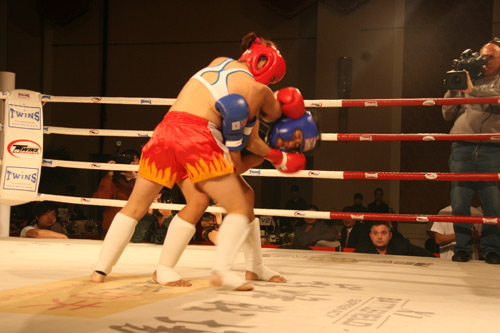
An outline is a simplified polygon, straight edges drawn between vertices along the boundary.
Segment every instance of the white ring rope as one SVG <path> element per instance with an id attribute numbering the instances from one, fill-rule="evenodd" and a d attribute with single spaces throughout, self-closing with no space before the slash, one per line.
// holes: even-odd
<path id="1" fill-rule="evenodd" d="M 154 131 L 136 130 L 122 130 L 100 129 L 71 128 L 65 127 L 44 126 L 43 130 L 45 134 L 59 134 L 66 135 L 89 136 L 96 136 L 129 137 L 151 137 Z"/>
<path id="2" fill-rule="evenodd" d="M 321 108 L 326 107 L 371 107 L 394 106 L 428 106 L 447 105 L 470 104 L 500 104 L 500 96 L 492 96 L 490 97 L 452 98 L 412 98 L 390 99 L 357 99 L 335 100 L 305 100 L 305 106 Z M 139 105 L 172 105 L 176 99 L 172 98 L 129 97 L 82 97 L 45 95 L 41 94 L 40 97 L 42 102 L 69 103 L 100 104 L 116 104 Z M 10 92 L 1 92 L 0 99 L 6 99 Z"/>
<path id="3" fill-rule="evenodd" d="M 380 220 L 391 221 L 417 222 L 421 223 L 436 222 L 451 222 L 464 223 L 487 224 L 500 224 L 500 218 L 496 217 L 466 216 L 433 215 L 397 214 L 358 213 L 340 212 L 310 211 L 299 211 L 275 209 L 264 209 L 254 208 L 254 214 L 258 216 L 278 216 L 289 217 L 312 218 L 329 220 L 330 219 Z M 38 194 L 38 200 L 41 201 L 47 200 L 74 204 L 122 207 L 126 204 L 126 200 L 87 198 L 46 194 Z M 178 210 L 182 209 L 185 205 L 177 204 L 153 203 L 150 207 L 156 209 L 165 209 Z M 222 207 L 213 206 L 209 206 L 206 211 L 212 213 L 226 213 Z"/>
<path id="4" fill-rule="evenodd" d="M 424 172 L 377 172 L 355 171 L 332 171 L 310 170 L 303 170 L 293 173 L 283 173 L 274 169 L 250 169 L 241 175 L 246 176 L 277 177 L 302 178 L 333 179 L 376 179 L 423 180 L 439 181 L 460 180 L 465 181 L 469 180 L 500 181 L 500 173 L 446 173 Z M 42 166 L 47 167 L 62 167 L 82 169 L 91 169 L 121 171 L 138 171 L 139 165 L 133 165 L 106 163 L 71 161 L 48 159 L 43 159 Z"/>
<path id="5" fill-rule="evenodd" d="M 500 133 L 485 133 L 463 134 L 434 133 L 398 134 L 374 134 L 364 133 L 360 134 L 348 133 L 323 133 L 321 136 L 321 141 L 447 141 L 470 140 L 481 140 L 500 141 Z M 133 137 L 151 137 L 154 131 L 138 130 L 123 130 L 72 128 L 64 127 L 44 126 L 43 130 L 45 134 L 56 134 L 67 135 L 90 136 Z"/>

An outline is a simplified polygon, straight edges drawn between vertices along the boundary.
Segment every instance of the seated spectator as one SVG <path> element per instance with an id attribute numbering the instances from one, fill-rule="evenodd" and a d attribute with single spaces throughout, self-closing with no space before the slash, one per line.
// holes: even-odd
<path id="1" fill-rule="evenodd" d="M 436 243 L 435 238 L 435 233 L 431 231 L 431 227 L 433 226 L 433 222 L 430 222 L 426 223 L 426 232 L 428 236 L 428 237 L 425 242 L 425 249 L 435 254 L 440 252 L 439 249 L 439 245 Z"/>
<path id="2" fill-rule="evenodd" d="M 359 244 L 354 252 L 363 253 L 383 254 L 396 255 L 421 256 L 426 257 L 435 257 L 432 253 L 423 248 L 417 246 L 410 243 L 408 239 L 400 237 L 398 238 L 393 238 L 390 226 L 387 222 L 377 221 L 373 221 L 370 230 L 370 237 L 371 241 Z"/>
<path id="3" fill-rule="evenodd" d="M 163 244 L 163 242 L 171 220 L 175 214 L 169 209 L 149 209 L 145 216 L 139 220 L 131 239 L 131 242 L 135 243 L 148 242 L 156 244 Z M 166 203 L 171 203 L 172 199 L 170 191 L 168 188 L 164 187 L 156 197 L 155 202 Z"/>
<path id="4" fill-rule="evenodd" d="M 342 210 L 342 212 L 367 212 L 367 208 L 364 206 L 363 205 L 363 195 L 360 193 L 355 193 L 354 196 L 354 201 L 353 205 L 349 206 L 345 206 Z"/>
<path id="5" fill-rule="evenodd" d="M 31 224 L 23 228 L 20 234 L 20 237 L 37 238 L 51 238 L 68 239 L 68 234 L 64 227 L 57 221 L 57 206 L 53 202 L 43 201 L 36 205 L 34 212 L 35 218 Z"/>
<path id="6" fill-rule="evenodd" d="M 290 189 L 291 198 L 287 202 L 284 209 L 291 210 L 306 210 L 308 206 L 306 200 L 300 196 L 300 190 L 298 185 L 292 185 Z M 280 221 L 280 227 L 283 232 L 295 231 L 298 227 L 302 226 L 304 222 L 302 218 L 292 217 L 283 217 Z"/>
<path id="7" fill-rule="evenodd" d="M 445 259 L 451 259 L 454 254 L 455 234 L 453 223 L 449 222 L 434 222 L 430 230 L 434 235 L 435 242 L 439 245 L 440 258 Z M 473 240 L 478 240 L 482 224 L 475 224 L 472 229 L 473 235 Z M 473 246 L 473 250 L 472 259 L 479 259 L 480 255 L 480 246 L 474 243 Z M 438 215 L 452 215 L 452 210 L 451 205 L 439 210 Z M 471 207 L 471 216 L 483 216 L 483 213 L 480 207 Z"/>
<path id="8" fill-rule="evenodd" d="M 93 195 L 94 198 L 128 200 L 134 186 L 137 173 L 133 171 L 116 172 L 110 171 L 101 180 L 97 191 Z M 138 165 L 140 154 L 134 150 L 130 149 L 124 151 L 120 154 L 118 154 L 110 161 L 107 163 L 127 164 Z M 104 237 L 108 230 L 115 215 L 120 211 L 121 207 L 106 207 L 104 210 L 102 220 L 102 232 Z"/>
<path id="9" fill-rule="evenodd" d="M 324 221 L 313 218 L 304 218 L 305 224 L 298 228 L 296 232 L 293 241 L 293 245 L 297 248 L 313 246 L 319 241 L 336 241 L 337 232 L 327 225 Z M 309 205 L 307 208 L 308 211 L 319 211 L 318 207 L 314 205 Z"/>
<path id="10" fill-rule="evenodd" d="M 341 248 L 356 248 L 359 242 L 360 243 L 366 242 L 370 240 L 369 233 L 370 231 L 368 225 L 361 221 L 356 220 L 352 219 L 343 219 L 343 226 L 341 230 L 340 242 Z"/>
<path id="11" fill-rule="evenodd" d="M 222 222 L 222 213 L 216 213 L 212 214 L 207 212 L 202 217 L 199 224 L 202 230 L 201 235 L 202 233 L 201 237 L 202 241 L 211 242 L 216 245 L 217 236 L 219 227 Z"/>

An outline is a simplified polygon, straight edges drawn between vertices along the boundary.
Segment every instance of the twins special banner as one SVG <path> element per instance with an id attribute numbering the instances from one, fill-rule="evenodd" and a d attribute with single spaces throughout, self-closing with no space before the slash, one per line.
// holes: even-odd
<path id="1" fill-rule="evenodd" d="M 43 139 L 43 122 L 41 94 L 37 92 L 26 90 L 12 90 L 6 98 L 2 109 L 3 129 L 1 133 L 2 160 L 0 178 L 0 203 L 10 205 L 21 204 L 36 200 L 41 171 Z"/>

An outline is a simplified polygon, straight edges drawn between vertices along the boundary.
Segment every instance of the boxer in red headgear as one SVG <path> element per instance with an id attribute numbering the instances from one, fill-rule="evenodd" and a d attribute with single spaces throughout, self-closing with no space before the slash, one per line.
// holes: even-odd
<path id="1" fill-rule="evenodd" d="M 262 42 L 261 38 L 256 38 L 247 50 L 243 53 L 239 59 L 247 63 L 249 70 L 257 81 L 266 85 L 277 83 L 282 79 L 286 71 L 286 64 L 279 51 L 275 46 L 269 43 Z M 261 65 L 262 59 L 266 59 L 265 65 Z"/>
<path id="2" fill-rule="evenodd" d="M 276 96 L 266 84 L 278 82 L 285 74 L 285 64 L 277 49 L 271 42 L 250 33 L 242 39 L 242 49 L 248 51 L 241 61 L 221 56 L 211 61 L 208 66 L 197 72 L 183 87 L 176 100 L 143 149 L 140 164 L 137 181 L 126 205 L 115 217 L 103 243 L 99 257 L 91 277 L 93 282 L 102 282 L 111 271 L 130 239 L 138 220 L 143 216 L 163 186 L 171 188 L 177 184 L 186 198 L 186 205 L 172 220 L 153 279 L 159 284 L 173 286 L 190 286 L 173 269 L 195 231 L 195 225 L 205 211 L 211 197 L 226 210 L 227 214 L 221 226 L 211 280 L 213 284 L 236 290 L 249 290 L 253 288 L 231 270 L 231 265 L 240 246 L 245 247 L 245 258 L 249 253 L 246 279 L 285 282 L 284 278 L 264 265 L 261 257 L 259 224 L 253 213 L 253 191 L 239 174 L 247 167 L 241 159 L 241 150 L 251 141 L 252 129 L 260 118 L 272 122 L 280 118 L 282 114 L 297 115 L 304 112 L 303 101 L 298 90 L 289 90 Z M 270 148 L 264 145 L 264 149 L 251 151 L 272 161 L 279 171 L 293 172 L 305 168 L 298 154 L 276 151 L 280 154 L 270 154 Z"/>

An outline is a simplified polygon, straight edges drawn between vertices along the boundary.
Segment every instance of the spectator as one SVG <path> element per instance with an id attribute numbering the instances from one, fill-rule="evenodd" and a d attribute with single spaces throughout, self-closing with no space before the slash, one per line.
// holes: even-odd
<path id="1" fill-rule="evenodd" d="M 305 224 L 298 228 L 293 241 L 293 245 L 299 247 L 315 246 L 318 241 L 335 241 L 337 233 L 323 221 L 315 218 L 304 218 Z M 320 211 L 316 205 L 310 205 L 306 207 L 308 211 Z"/>
<path id="2" fill-rule="evenodd" d="M 374 192 L 374 201 L 367 205 L 367 212 L 374 213 L 389 213 L 389 206 L 385 203 L 382 201 L 384 194 L 382 188 L 376 188 Z"/>
<path id="3" fill-rule="evenodd" d="M 36 205 L 34 213 L 35 217 L 31 225 L 24 227 L 20 233 L 20 237 L 37 238 L 51 238 L 68 239 L 68 234 L 64 227 L 57 221 L 57 206 L 53 203 L 48 201 L 44 201 Z"/>
<path id="4" fill-rule="evenodd" d="M 298 185 L 292 185 L 290 190 L 291 198 L 287 202 L 284 209 L 291 210 L 307 210 L 307 204 L 306 200 L 301 197 L 299 187 Z M 304 223 L 303 219 L 294 217 L 292 218 L 281 218 L 282 222 L 280 225 L 281 231 L 291 231 L 295 230 Z"/>
<path id="5" fill-rule="evenodd" d="M 214 213 L 216 214 L 209 213 L 205 213 L 202 217 L 200 224 L 202 229 L 201 237 L 202 241 L 211 242 L 216 245 L 218 230 L 223 219 L 222 213 Z"/>
<path id="6" fill-rule="evenodd" d="M 360 193 L 355 193 L 354 196 L 354 201 L 353 205 L 349 206 L 345 206 L 342 210 L 344 212 L 367 212 L 367 208 L 364 206 L 363 205 L 363 195 Z"/>
<path id="7" fill-rule="evenodd" d="M 371 226 L 369 235 L 371 240 L 358 245 L 355 252 L 362 253 L 385 254 L 394 255 L 421 256 L 426 257 L 435 257 L 432 253 L 423 248 L 417 246 L 410 243 L 408 239 L 400 237 L 398 238 L 393 238 L 390 226 L 387 222 L 378 221 L 374 221 Z"/>
<path id="8" fill-rule="evenodd" d="M 358 244 L 366 242 L 370 240 L 369 233 L 369 226 L 362 221 L 351 219 L 343 219 L 343 226 L 341 230 L 340 242 L 341 248 L 357 248 Z"/>
<path id="9" fill-rule="evenodd" d="M 156 244 L 163 244 L 164 239 L 170 222 L 175 214 L 169 209 L 149 209 L 147 214 L 139 221 L 135 228 L 134 234 L 132 235 L 131 242 L 135 243 L 148 242 Z M 171 203 L 172 201 L 170 190 L 168 188 L 164 187 L 157 196 L 154 202 L 167 203 Z"/>
<path id="10" fill-rule="evenodd" d="M 457 141 L 452 143 L 449 165 L 450 171 L 454 173 L 500 173 L 500 144 L 495 142 L 477 141 Z M 442 105 L 443 118 L 454 123 L 450 133 L 500 133 L 500 106 L 496 104 L 462 104 L 460 105 Z M 452 181 L 451 186 L 451 197 L 452 215 L 459 216 L 469 216 L 471 203 L 477 190 L 485 216 L 500 217 L 500 187 L 498 181 Z M 480 55 L 487 56 L 489 60 L 486 65 L 482 67 L 481 75 L 472 82 L 471 77 L 467 71 L 467 88 L 463 90 L 448 90 L 444 98 L 500 96 L 500 82 L 499 78 L 500 66 L 500 39 L 496 38 L 480 48 Z M 484 224 L 482 230 L 480 244 L 485 261 L 490 264 L 500 264 L 500 235 L 499 226 L 495 224 Z M 472 241 L 472 224 L 454 223 L 454 229 L 456 241 L 453 261 L 468 262 L 473 252 Z"/>
<path id="11" fill-rule="evenodd" d="M 434 222 L 432 226 L 430 231 L 434 234 L 434 238 L 439 247 L 440 258 L 445 259 L 451 259 L 454 253 L 455 237 L 455 231 L 454 233 L 453 223 L 443 222 Z M 447 206 L 439 211 L 438 215 L 452 215 L 452 206 Z M 480 208 L 472 207 L 470 209 L 471 216 L 483 216 L 482 210 Z M 473 259 L 478 259 L 479 257 L 478 249 L 473 246 L 474 250 L 472 254 Z M 474 232 L 480 233 L 481 224 L 474 225 Z"/>
<path id="12" fill-rule="evenodd" d="M 128 200 L 134 186 L 137 175 L 136 171 L 130 171 L 116 172 L 110 171 L 101 180 L 97 191 L 93 195 L 94 198 L 112 199 L 123 200 Z M 130 149 L 124 151 L 120 154 L 118 154 L 110 161 L 107 163 L 125 164 L 138 165 L 140 155 L 136 150 Z M 104 210 L 102 220 L 102 232 L 104 237 L 107 232 L 115 215 L 120 211 L 121 207 L 106 207 Z"/>

